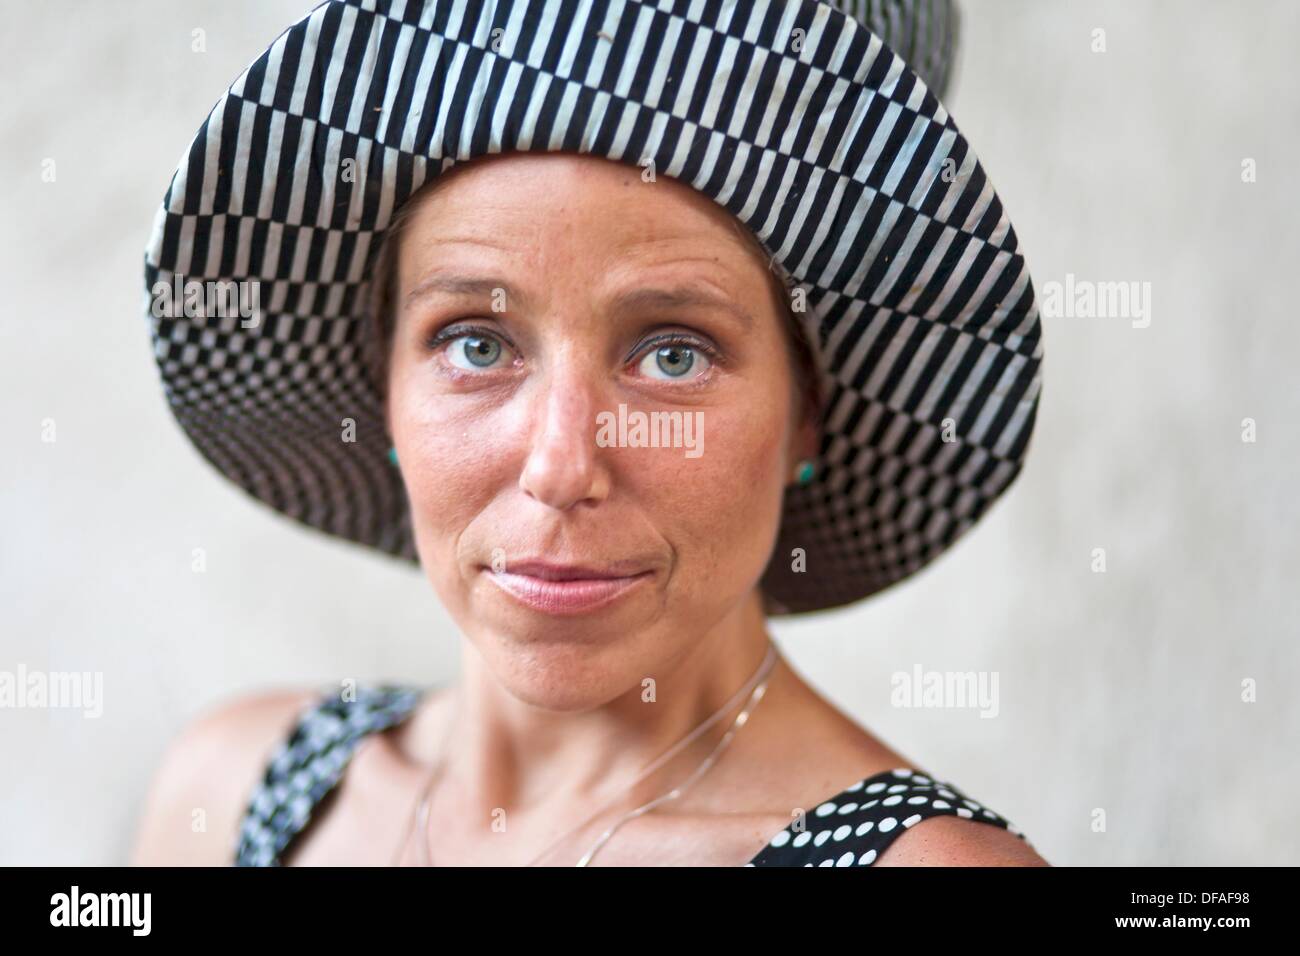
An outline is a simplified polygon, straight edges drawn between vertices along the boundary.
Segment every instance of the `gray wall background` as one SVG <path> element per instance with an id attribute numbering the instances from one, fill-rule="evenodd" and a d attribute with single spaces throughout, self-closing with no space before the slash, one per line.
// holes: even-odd
<path id="1" fill-rule="evenodd" d="M 1030 462 L 1011 492 L 962 543 L 910 582 L 855 607 L 772 628 L 801 673 L 888 743 L 1005 815 L 1055 864 L 1297 864 L 1300 854 L 1293 795 L 1300 787 L 1295 476 L 1300 455 L 1300 394 L 1294 378 L 1300 331 L 1287 291 L 1300 259 L 1295 158 L 1300 155 L 1300 101 L 1292 45 L 1300 30 L 1300 4 L 1208 2 L 964 0 L 964 34 L 950 107 L 1009 207 L 1037 286 L 1066 278 L 1151 283 L 1151 325 L 1140 330 L 1124 319 L 1046 318 L 1045 390 Z M 181 436 L 163 402 L 141 308 L 141 255 L 153 215 L 177 161 L 219 92 L 287 25 L 312 5 L 304 0 L 10 4 L 0 42 L 0 194 L 0 436 L 0 668 L 104 672 L 104 714 L 97 721 L 59 710 L 0 710 L 0 864 L 122 863 L 146 784 L 166 743 L 197 711 L 245 691 L 354 677 L 440 683 L 455 674 L 458 633 L 419 574 L 281 520 L 215 476 Z M 923 669 L 999 673 L 1000 714 L 891 707 L 890 674 Z M 193 548 L 207 549 L 208 573 L 191 572 Z M 1257 161 L 1257 182 L 1241 182 L 1242 159 Z M 1106 548 L 1107 573 L 1090 570 L 1096 547 Z M 207 52 L 191 52 L 193 29 L 206 30 Z M 56 160 L 57 182 L 41 182 L 43 159 Z M 1257 442 L 1240 440 L 1245 417 L 1257 421 Z M 1094 28 L 1106 30 L 1106 53 L 1092 52 Z M 1242 702 L 1244 679 L 1257 681 L 1257 701 Z M 43 420 L 55 420 L 57 441 L 41 441 Z M 1093 832 L 1094 809 L 1106 811 L 1106 832 Z"/>

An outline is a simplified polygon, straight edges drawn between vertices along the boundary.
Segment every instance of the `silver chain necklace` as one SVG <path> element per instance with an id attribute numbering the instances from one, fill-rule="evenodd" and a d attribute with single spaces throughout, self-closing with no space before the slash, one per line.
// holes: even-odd
<path id="1" fill-rule="evenodd" d="M 609 799 L 579 824 L 562 834 L 525 865 L 534 866 L 556 846 L 571 835 L 589 824 L 627 792 L 675 756 L 719 720 L 747 694 L 749 698 L 724 735 L 686 781 L 625 814 L 603 833 L 574 866 L 587 866 L 596 853 L 625 822 L 652 810 L 661 804 L 679 797 L 714 765 L 740 728 L 747 722 L 752 711 L 765 694 L 768 679 L 776 660 L 776 649 L 769 637 L 766 656 L 754 674 L 726 703 L 679 741 L 644 768 L 619 794 Z M 451 733 L 457 723 L 449 719 L 448 728 L 414 814 L 414 823 L 418 826 L 421 837 L 419 841 L 423 866 L 432 866 L 428 827 L 429 801 L 433 786 L 441 774 Z M 411 828 L 410 823 L 393 859 L 396 866 L 409 839 Z"/>

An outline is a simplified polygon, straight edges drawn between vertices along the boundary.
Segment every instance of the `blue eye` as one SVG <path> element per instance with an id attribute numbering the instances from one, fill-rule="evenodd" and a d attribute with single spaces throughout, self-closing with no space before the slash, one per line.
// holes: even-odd
<path id="1" fill-rule="evenodd" d="M 655 338 L 641 347 L 648 350 L 638 364 L 639 374 L 662 381 L 692 381 L 700 378 L 712 367 L 712 349 L 678 333 L 670 333 Z M 445 329 L 430 337 L 428 348 L 441 350 L 452 366 L 468 371 L 486 371 L 502 366 L 503 353 L 508 347 L 495 335 L 483 329 L 462 326 Z"/>
<path id="2" fill-rule="evenodd" d="M 448 343 L 447 356 L 450 362 L 457 367 L 469 370 L 483 369 L 492 367 L 501 355 L 502 350 L 500 342 L 495 339 L 479 335 L 461 335 L 450 339 Z"/>
<path id="3" fill-rule="evenodd" d="M 675 342 L 660 347 L 648 353 L 640 362 L 639 371 L 648 377 L 663 380 L 682 380 L 689 377 L 697 378 L 710 368 L 709 359 L 698 349 L 690 344 Z M 699 369 L 698 374 L 691 376 L 687 375 L 695 368 Z"/>

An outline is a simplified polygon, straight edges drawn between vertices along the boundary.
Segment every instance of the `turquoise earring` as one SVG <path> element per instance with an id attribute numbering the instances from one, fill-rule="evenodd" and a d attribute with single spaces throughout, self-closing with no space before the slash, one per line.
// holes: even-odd
<path id="1" fill-rule="evenodd" d="M 388 450 L 387 456 L 390 462 L 395 467 L 399 466 L 395 447 L 390 447 Z"/>
<path id="2" fill-rule="evenodd" d="M 816 467 L 814 462 L 810 459 L 805 459 L 800 461 L 796 469 L 795 477 L 798 485 L 807 485 L 812 481 L 816 474 Z"/>

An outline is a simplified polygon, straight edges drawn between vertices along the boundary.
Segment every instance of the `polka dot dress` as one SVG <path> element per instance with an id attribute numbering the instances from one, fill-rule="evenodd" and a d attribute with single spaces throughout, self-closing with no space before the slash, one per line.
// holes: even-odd
<path id="1" fill-rule="evenodd" d="M 293 840 L 306 830 L 316 807 L 338 783 L 356 747 L 367 735 L 395 726 L 411 714 L 424 693 L 422 689 L 392 685 L 360 686 L 352 699 L 345 700 L 336 692 L 326 692 L 301 713 L 289 737 L 278 746 L 251 798 L 241 824 L 233 863 L 237 866 L 278 866 Z M 992 810 L 972 800 L 950 783 L 938 782 L 913 769 L 898 768 L 865 778 L 802 815 L 775 836 L 746 866 L 871 866 L 896 837 L 930 816 L 952 815 L 1005 828 L 1025 840 L 1022 833 Z"/>

